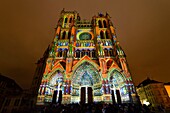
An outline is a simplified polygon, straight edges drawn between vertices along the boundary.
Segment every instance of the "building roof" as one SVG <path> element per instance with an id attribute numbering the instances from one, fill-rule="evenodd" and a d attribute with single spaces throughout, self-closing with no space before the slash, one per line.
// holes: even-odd
<path id="1" fill-rule="evenodd" d="M 164 83 L 164 85 L 170 85 L 170 82 L 166 82 L 168 83 Z"/>
<path id="2" fill-rule="evenodd" d="M 147 84 L 159 83 L 163 83 L 155 80 L 151 80 L 149 77 L 140 83 L 139 84 L 137 87 L 140 88 L 138 87 L 149 85 Z"/>
<path id="3" fill-rule="evenodd" d="M 5 89 L 8 90 L 18 90 L 22 91 L 22 88 L 15 82 L 16 81 L 12 79 L 7 77 L 0 74 L 0 83 L 2 81 L 6 83 Z"/>

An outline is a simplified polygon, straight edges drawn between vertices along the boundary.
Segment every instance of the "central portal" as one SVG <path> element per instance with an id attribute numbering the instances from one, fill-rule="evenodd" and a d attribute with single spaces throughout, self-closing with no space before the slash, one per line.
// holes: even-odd
<path id="1" fill-rule="evenodd" d="M 80 102 L 84 104 L 85 103 L 91 103 L 97 99 L 94 98 L 101 96 L 101 90 L 102 86 L 101 77 L 98 70 L 93 66 L 94 65 L 88 62 L 84 62 L 78 66 L 75 70 L 72 78 L 72 87 L 71 98 L 71 102 L 78 103 Z"/>
<path id="2" fill-rule="evenodd" d="M 80 88 L 82 89 L 79 91 L 81 91 L 80 94 L 81 94 L 80 98 L 80 102 L 83 104 L 88 103 L 92 103 L 93 101 L 93 92 L 92 87 L 85 86 Z"/>

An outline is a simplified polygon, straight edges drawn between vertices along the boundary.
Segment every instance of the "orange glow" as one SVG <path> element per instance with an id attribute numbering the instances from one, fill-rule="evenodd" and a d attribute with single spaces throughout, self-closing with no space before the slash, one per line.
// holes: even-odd
<path id="1" fill-rule="evenodd" d="M 165 85 L 165 88 L 167 92 L 169 97 L 170 97 L 170 85 Z"/>

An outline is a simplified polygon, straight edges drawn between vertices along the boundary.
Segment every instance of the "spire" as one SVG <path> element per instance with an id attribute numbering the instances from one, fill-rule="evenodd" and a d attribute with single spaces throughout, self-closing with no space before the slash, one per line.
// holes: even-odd
<path id="1" fill-rule="evenodd" d="M 63 11 L 62 9 L 61 14 L 65 12 L 65 8 L 63 8 Z"/>
<path id="2" fill-rule="evenodd" d="M 106 12 L 106 16 L 109 20 L 111 18 L 109 14 Z"/>

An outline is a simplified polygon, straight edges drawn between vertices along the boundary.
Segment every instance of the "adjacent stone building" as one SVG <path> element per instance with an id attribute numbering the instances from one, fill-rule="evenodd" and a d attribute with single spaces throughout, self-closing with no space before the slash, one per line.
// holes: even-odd
<path id="1" fill-rule="evenodd" d="M 19 113 L 19 112 L 21 113 L 29 111 L 31 109 L 32 109 L 34 103 L 32 102 L 34 102 L 34 98 L 32 98 L 36 96 L 33 96 L 30 89 L 26 90 L 23 90 L 14 80 L 9 78 L 2 75 L 0 75 L 0 113 Z"/>
<path id="2" fill-rule="evenodd" d="M 13 111 L 15 111 L 19 109 L 19 105 L 21 101 L 20 95 L 21 95 L 23 90 L 22 89 L 14 80 L 0 74 L 0 113 L 9 113 Z"/>
<path id="3" fill-rule="evenodd" d="M 136 90 L 140 98 L 141 103 L 144 104 L 150 104 L 154 107 L 156 107 L 162 105 L 163 105 L 165 108 L 170 107 L 170 99 L 166 90 L 164 86 L 164 83 L 153 80 L 152 80 L 149 78 L 147 78 L 147 79 L 143 81 L 137 86 L 137 90 Z"/>

